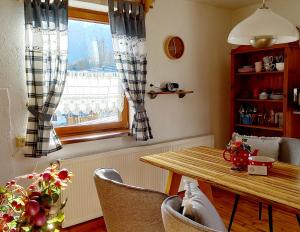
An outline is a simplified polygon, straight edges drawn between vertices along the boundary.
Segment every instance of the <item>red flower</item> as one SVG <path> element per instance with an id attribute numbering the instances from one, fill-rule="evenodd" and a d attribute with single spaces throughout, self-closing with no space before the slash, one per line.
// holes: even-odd
<path id="1" fill-rule="evenodd" d="M 58 177 L 62 180 L 64 180 L 68 178 L 69 174 L 68 170 L 67 169 L 63 169 L 58 173 Z"/>
<path id="2" fill-rule="evenodd" d="M 15 210 L 20 210 L 22 208 L 22 204 L 18 203 L 20 204 L 17 204 L 15 208 L 17 209 Z"/>
<path id="3" fill-rule="evenodd" d="M 30 213 L 28 214 L 32 216 L 37 215 L 40 210 L 40 204 L 35 200 L 31 200 L 27 203 L 26 207 L 27 205 L 27 212 Z"/>
<path id="4" fill-rule="evenodd" d="M 19 204 L 15 201 L 14 201 L 11 203 L 12 207 L 15 207 Z"/>
<path id="5" fill-rule="evenodd" d="M 6 220 L 9 215 L 7 214 L 3 214 L 3 216 L 2 216 L 5 221 L 6 221 Z"/>
<path id="6" fill-rule="evenodd" d="M 11 215 L 7 215 L 5 218 L 5 222 L 8 223 L 14 220 L 14 217 Z"/>
<path id="7" fill-rule="evenodd" d="M 36 191 L 34 193 L 33 191 L 30 195 L 31 200 L 32 198 L 41 196 L 41 193 Z"/>
<path id="8" fill-rule="evenodd" d="M 38 213 L 34 218 L 34 223 L 36 226 L 40 226 L 41 227 L 46 223 L 47 219 L 45 215 L 46 214 L 40 213 Z"/>
<path id="9" fill-rule="evenodd" d="M 55 186 L 59 188 L 62 186 L 61 182 L 62 181 L 58 180 L 55 182 Z"/>
<path id="10" fill-rule="evenodd" d="M 45 171 L 42 176 L 44 181 L 48 181 L 51 180 L 52 176 L 51 177 L 51 172 L 47 171 Z"/>

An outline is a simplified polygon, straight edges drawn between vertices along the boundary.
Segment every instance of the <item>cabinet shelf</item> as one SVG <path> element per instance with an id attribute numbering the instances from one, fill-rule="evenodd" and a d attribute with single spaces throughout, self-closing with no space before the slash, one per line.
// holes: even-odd
<path id="1" fill-rule="evenodd" d="M 250 128 L 254 129 L 267 130 L 272 131 L 283 132 L 283 129 L 278 127 L 271 127 L 267 126 L 253 125 L 239 124 L 235 124 L 236 127 L 238 127 Z"/>
<path id="2" fill-rule="evenodd" d="M 267 100 L 255 99 L 251 99 L 241 98 L 237 98 L 236 101 L 239 102 L 253 102 L 268 103 L 283 103 L 283 99 L 277 100 L 265 99 Z"/>
<path id="3" fill-rule="evenodd" d="M 255 76 L 259 75 L 257 76 L 272 74 L 282 74 L 285 72 L 283 71 L 272 71 L 268 72 L 255 72 L 239 73 L 235 73 L 236 76 Z"/>

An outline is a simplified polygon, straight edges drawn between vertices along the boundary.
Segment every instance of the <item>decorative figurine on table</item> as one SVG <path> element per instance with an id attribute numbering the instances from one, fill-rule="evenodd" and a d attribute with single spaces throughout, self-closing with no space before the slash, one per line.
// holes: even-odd
<path id="1" fill-rule="evenodd" d="M 253 156 L 257 156 L 258 150 L 253 150 L 255 151 L 251 152 L 251 146 L 247 144 L 247 140 L 245 139 L 240 140 L 236 139 L 232 139 L 229 143 L 223 153 L 223 156 L 225 160 L 232 163 L 233 165 L 232 170 L 241 171 L 246 170 L 249 163 L 249 157 Z"/>

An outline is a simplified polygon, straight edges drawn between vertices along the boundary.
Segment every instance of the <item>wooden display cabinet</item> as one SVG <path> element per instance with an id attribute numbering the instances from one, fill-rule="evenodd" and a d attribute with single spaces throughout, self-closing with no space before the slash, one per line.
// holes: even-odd
<path id="1" fill-rule="evenodd" d="M 294 114 L 294 108 L 292 98 L 293 88 L 300 87 L 300 51 L 299 42 L 295 43 L 276 45 L 269 48 L 260 49 L 256 49 L 250 46 L 241 46 L 232 50 L 231 55 L 231 132 L 237 132 L 241 134 L 264 136 L 283 136 L 300 138 L 300 115 Z M 239 73 L 238 69 L 249 64 L 254 67 L 254 63 L 258 61 L 262 61 L 263 57 L 268 56 L 280 56 L 281 54 L 284 58 L 285 66 L 284 71 L 269 71 L 243 73 Z M 262 100 L 254 96 L 263 91 L 272 92 L 283 92 L 283 99 L 275 100 L 268 99 Z M 278 120 L 272 120 L 272 109 L 274 113 L 282 112 L 283 116 L 282 127 L 279 127 Z M 251 123 L 244 119 L 239 112 L 243 109 L 248 111 L 247 117 L 251 117 Z M 254 112 L 248 113 L 255 108 Z"/>

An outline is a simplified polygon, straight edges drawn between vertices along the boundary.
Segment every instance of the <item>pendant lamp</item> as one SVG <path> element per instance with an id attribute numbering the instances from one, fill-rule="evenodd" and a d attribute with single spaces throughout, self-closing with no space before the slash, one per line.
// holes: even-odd
<path id="1" fill-rule="evenodd" d="M 266 6 L 265 0 L 263 0 L 263 4 L 256 12 L 233 28 L 229 35 L 228 39 L 228 43 L 238 45 L 252 45 L 253 47 L 260 48 L 272 46 L 272 45 L 293 42 L 299 40 L 299 33 L 296 27 L 290 22 L 286 19 L 274 13 L 271 9 Z"/>

